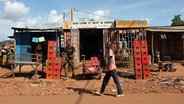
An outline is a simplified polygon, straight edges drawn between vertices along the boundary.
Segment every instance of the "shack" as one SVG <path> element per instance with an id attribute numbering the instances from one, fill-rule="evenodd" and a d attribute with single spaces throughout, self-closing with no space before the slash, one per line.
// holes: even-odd
<path id="1" fill-rule="evenodd" d="M 48 52 L 48 42 L 51 41 L 49 42 L 55 41 L 53 42 L 57 44 L 55 46 L 53 49 L 52 56 L 55 57 L 60 56 L 60 54 L 62 50 L 63 47 L 64 49 L 64 45 L 60 43 L 65 43 L 61 41 L 61 37 L 63 37 L 63 33 L 61 28 L 57 28 L 41 29 L 20 28 L 12 27 L 12 28 L 14 31 L 13 37 L 14 39 L 15 52 L 14 55 L 15 55 L 11 63 L 12 65 L 12 72 L 18 64 L 19 66 L 19 71 L 21 71 L 21 67 L 24 65 L 31 65 L 35 71 L 35 74 L 37 74 L 37 66 L 41 64 L 42 64 L 42 71 L 44 70 L 43 66 L 45 66 L 47 61 L 47 56 L 51 55 Z M 13 75 L 14 77 L 14 72 Z M 35 68 L 34 66 L 35 64 Z"/>
<path id="2" fill-rule="evenodd" d="M 158 26 L 154 27 L 148 27 L 146 30 L 147 38 L 148 42 L 148 46 L 149 54 L 152 55 L 152 63 L 156 62 L 155 61 L 155 57 L 156 53 L 159 53 L 160 55 L 160 60 L 162 61 L 166 60 L 173 61 L 180 61 L 184 59 L 184 26 Z"/>

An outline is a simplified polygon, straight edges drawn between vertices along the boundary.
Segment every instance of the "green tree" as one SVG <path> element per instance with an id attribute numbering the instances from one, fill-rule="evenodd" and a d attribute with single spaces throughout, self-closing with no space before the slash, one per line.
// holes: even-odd
<path id="1" fill-rule="evenodd" d="M 172 22 L 171 26 L 184 26 L 184 21 L 182 20 L 181 19 L 181 14 L 177 15 L 176 14 L 172 20 Z"/>

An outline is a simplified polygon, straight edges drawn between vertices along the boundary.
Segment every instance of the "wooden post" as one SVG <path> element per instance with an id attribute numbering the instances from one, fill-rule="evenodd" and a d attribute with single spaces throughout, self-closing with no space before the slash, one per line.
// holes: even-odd
<path id="1" fill-rule="evenodd" d="M 154 35 L 153 37 L 154 33 L 155 32 L 150 32 L 152 33 L 151 36 L 151 42 L 152 54 L 152 66 L 154 63 L 154 41 L 153 43 L 154 39 Z"/>

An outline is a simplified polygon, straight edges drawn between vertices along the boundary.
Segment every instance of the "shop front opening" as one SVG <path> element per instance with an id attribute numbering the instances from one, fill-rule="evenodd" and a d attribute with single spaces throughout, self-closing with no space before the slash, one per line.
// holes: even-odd
<path id="1" fill-rule="evenodd" d="M 81 29 L 80 32 L 80 56 L 85 55 L 85 59 L 88 60 L 91 58 L 89 57 L 97 57 L 101 56 L 101 55 L 103 52 L 103 30 L 101 29 Z M 80 60 L 82 60 L 81 58 Z"/>

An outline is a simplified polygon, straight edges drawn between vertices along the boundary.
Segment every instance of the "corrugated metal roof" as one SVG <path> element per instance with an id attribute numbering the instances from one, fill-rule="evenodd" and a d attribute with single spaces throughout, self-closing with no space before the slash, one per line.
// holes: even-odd
<path id="1" fill-rule="evenodd" d="M 184 26 L 158 26 L 156 27 L 148 27 L 147 26 L 146 31 L 157 32 L 184 32 Z"/>
<path id="2" fill-rule="evenodd" d="M 16 31 L 16 30 L 19 31 L 56 31 L 57 30 L 58 31 L 63 29 L 61 27 L 55 28 L 41 28 L 43 29 L 37 28 L 22 28 L 12 27 L 12 29 Z"/>

